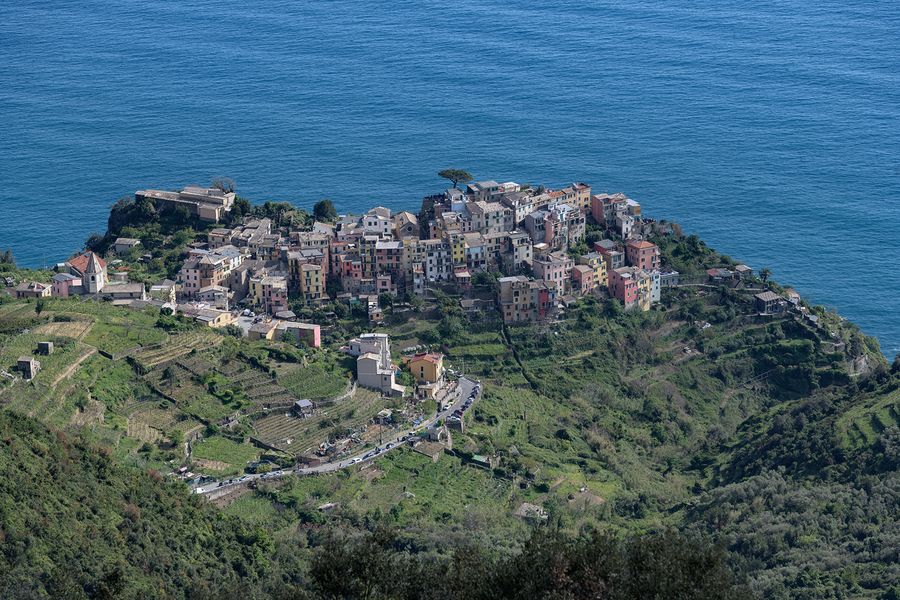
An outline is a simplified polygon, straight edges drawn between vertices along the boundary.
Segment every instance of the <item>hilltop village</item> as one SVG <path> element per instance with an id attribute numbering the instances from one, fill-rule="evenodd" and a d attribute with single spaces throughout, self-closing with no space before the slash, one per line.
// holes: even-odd
<path id="1" fill-rule="evenodd" d="M 679 272 L 662 264 L 659 247 L 647 238 L 673 235 L 679 226 L 643 216 L 640 204 L 623 194 L 593 194 L 590 184 L 579 182 L 558 190 L 489 181 L 474 182 L 423 198 L 419 214 L 377 206 L 360 215 L 336 214 L 298 226 L 276 224 L 268 217 L 232 215 L 237 196 L 231 190 L 190 186 L 178 191 L 144 190 L 134 193 L 134 206 L 150 205 L 160 214 L 173 214 L 209 226 L 205 239 L 188 245 L 174 279 L 164 279 L 148 285 L 129 281 L 130 263 L 151 260 L 137 238 L 118 237 L 110 242 L 105 257 L 90 249 L 54 266 L 51 282 L 6 280 L 16 298 L 92 298 L 138 309 L 153 306 L 212 328 L 229 328 L 252 340 L 291 341 L 314 349 L 322 346 L 321 324 L 301 322 L 291 306 L 319 309 L 331 302 L 364 311 L 372 327 L 383 324 L 385 302 L 398 311 L 435 292 L 456 295 L 465 314 L 496 311 L 505 324 L 553 322 L 581 297 L 616 301 L 626 310 L 647 311 L 661 299 L 661 289 L 706 283 L 741 287 L 753 278 L 753 269 L 743 264 L 708 269 L 704 278 L 685 280 Z M 366 343 L 347 339 L 347 350 L 357 359 L 357 383 L 390 396 L 402 396 L 408 391 L 394 380 L 398 369 L 391 361 L 387 335 L 371 333 Z M 444 384 L 442 354 L 423 352 L 407 359 L 416 375 L 414 396 L 434 398 Z M 754 297 L 760 314 L 778 314 L 790 305 L 799 306 L 799 296 L 790 289 L 778 294 L 762 287 Z M 21 357 L 21 369 L 33 376 L 40 363 L 31 357 Z M 484 297 L 485 283 L 494 295 Z M 218 226 L 225 220 L 234 223 L 231 227 Z"/>
<path id="2" fill-rule="evenodd" d="M 513 182 L 480 181 L 424 198 L 419 214 L 376 207 L 361 215 L 340 215 L 327 222 L 315 221 L 309 229 L 276 228 L 269 218 L 246 217 L 234 227 L 210 229 L 206 242 L 192 244 L 175 279 L 161 280 L 148 288 L 128 281 L 127 269 L 111 269 L 104 258 L 89 250 L 57 265 L 51 283 L 23 282 L 14 289 L 17 298 L 86 295 L 131 304 L 156 303 L 216 328 L 235 323 L 246 308 L 275 319 L 257 320 L 245 333 L 266 338 L 290 328 L 314 345 L 316 333 L 284 324 L 291 321 L 289 301 L 296 299 L 313 308 L 333 299 L 364 305 L 373 324 L 381 320 L 380 294 L 396 297 L 424 296 L 429 287 L 466 293 L 478 277 L 497 276 L 495 304 L 506 323 L 547 320 L 575 298 L 588 295 L 616 298 L 627 309 L 647 310 L 660 299 L 661 288 L 679 285 L 679 273 L 661 264 L 659 248 L 646 238 L 671 233 L 672 226 L 642 216 L 640 204 L 622 194 L 592 194 L 590 185 L 578 182 L 559 190 L 524 187 Z M 189 186 L 180 192 L 146 190 L 135 193 L 135 202 L 152 202 L 159 211 L 184 206 L 201 222 L 223 221 L 235 202 L 235 193 Z M 716 281 L 746 278 L 753 274 L 751 268 L 740 264 L 735 269 L 713 269 L 708 276 Z M 119 237 L 109 247 L 112 257 L 140 248 L 140 240 Z M 463 301 L 467 310 L 482 303 Z"/>
<path id="3" fill-rule="evenodd" d="M 708 263 L 695 258 L 708 253 L 698 241 L 684 238 L 676 224 L 645 217 L 639 204 L 623 194 L 597 194 L 583 181 L 560 189 L 525 186 L 513 182 L 477 181 L 423 198 L 419 213 L 375 207 L 360 215 L 338 214 L 328 200 L 318 203 L 311 217 L 285 205 L 254 211 L 228 187 L 187 187 L 179 191 L 143 190 L 114 206 L 106 239 L 88 241 L 89 249 L 55 265 L 44 281 L 7 279 L 7 291 L 24 303 L 10 313 L 22 319 L 30 304 L 39 317 L 45 303 L 52 302 L 51 324 L 36 328 L 67 335 L 17 338 L 29 352 L 7 357 L 11 370 L 0 371 L 7 379 L 21 377 L 48 401 L 58 390 L 40 391 L 52 376 L 54 388 L 95 351 L 115 361 L 126 360 L 155 397 L 164 398 L 183 433 L 171 433 L 142 403 L 125 432 L 141 431 L 145 440 L 187 439 L 185 456 L 171 464 L 196 465 L 191 446 L 224 428 L 233 441 L 270 450 L 310 468 L 344 468 L 354 456 L 371 458 L 406 441 L 434 456 L 451 443 L 449 430 L 465 431 L 466 415 L 482 388 L 465 367 L 493 374 L 485 359 L 507 360 L 517 332 L 557 331 L 574 314 L 648 313 L 670 289 L 668 309 L 678 290 L 701 297 L 713 290 L 729 290 L 722 302 L 740 301 L 740 313 L 764 323 L 786 318 L 801 321 L 836 352 L 844 349 L 843 338 L 820 323 L 792 290 L 766 284 L 767 274 L 711 253 Z M 666 265 L 659 245 L 687 244 L 696 257 L 683 261 L 687 274 Z M 472 350 L 452 350 L 465 336 L 461 319 L 475 332 Z M 148 279 L 146 265 L 164 263 L 172 278 Z M 182 240 L 168 255 L 161 254 L 165 239 Z M 133 317 L 114 317 L 99 307 L 130 311 Z M 162 221 L 172 224 L 167 237 L 153 234 Z M 57 365 L 55 374 L 38 377 L 44 363 Z M 250 344 L 235 348 L 221 342 L 231 336 Z M 700 332 L 712 325 L 696 318 L 692 327 Z M 55 350 L 72 353 L 85 352 L 65 360 Z M 334 418 L 334 409 L 346 409 L 343 417 Z M 215 466 L 221 452 L 210 452 Z"/>

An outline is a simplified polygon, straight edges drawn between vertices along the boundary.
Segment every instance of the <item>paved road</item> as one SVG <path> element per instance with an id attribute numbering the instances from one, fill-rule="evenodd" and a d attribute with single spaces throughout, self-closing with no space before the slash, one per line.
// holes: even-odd
<path id="1" fill-rule="evenodd" d="M 457 410 L 464 412 L 480 397 L 482 390 L 479 382 L 465 377 L 461 377 L 453 394 L 453 401 L 443 409 L 439 408 L 436 413 L 413 429 L 386 441 L 382 445 L 359 454 L 336 462 L 328 462 L 312 467 L 279 470 L 264 474 L 249 474 L 225 480 L 209 482 L 194 488 L 194 494 L 215 495 L 229 491 L 238 486 L 245 485 L 252 481 L 278 479 L 291 475 L 304 475 L 328 473 L 373 460 L 402 445 L 406 440 L 437 422 L 448 418 Z M 474 397 L 470 402 L 469 398 L 474 393 Z"/>

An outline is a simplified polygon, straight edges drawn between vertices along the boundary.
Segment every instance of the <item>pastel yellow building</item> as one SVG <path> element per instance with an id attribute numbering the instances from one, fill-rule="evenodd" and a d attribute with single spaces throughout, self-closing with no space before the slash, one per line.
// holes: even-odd
<path id="1" fill-rule="evenodd" d="M 443 355 L 439 353 L 421 353 L 415 355 L 408 360 L 408 367 L 418 383 L 423 383 L 428 384 L 441 382 L 444 376 Z"/>
<path id="2" fill-rule="evenodd" d="M 651 306 L 651 279 L 648 273 L 640 270 L 638 278 L 638 304 L 641 311 L 649 311 Z"/>
<path id="3" fill-rule="evenodd" d="M 592 252 L 578 257 L 577 262 L 580 265 L 585 265 L 591 267 L 594 271 L 597 284 L 605 288 L 608 284 L 607 265 L 602 254 Z"/>
<path id="4" fill-rule="evenodd" d="M 320 265 L 312 264 L 305 264 L 300 265 L 299 288 L 300 298 L 308 305 L 313 305 L 321 303 L 325 292 L 322 269 Z"/>
<path id="5" fill-rule="evenodd" d="M 466 264 L 466 241 L 464 235 L 459 233 L 450 233 L 448 235 L 451 252 L 451 260 L 453 265 L 462 265 Z"/>

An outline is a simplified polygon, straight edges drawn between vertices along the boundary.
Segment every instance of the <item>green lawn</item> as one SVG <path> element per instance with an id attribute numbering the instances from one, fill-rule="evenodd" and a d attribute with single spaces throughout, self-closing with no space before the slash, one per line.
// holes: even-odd
<path id="1" fill-rule="evenodd" d="M 192 458 L 201 459 L 229 464 L 229 468 L 223 469 L 223 473 L 239 472 L 243 470 L 247 463 L 256 460 L 261 452 L 253 446 L 236 442 L 221 436 L 211 436 L 203 439 L 193 445 L 192 450 Z"/>

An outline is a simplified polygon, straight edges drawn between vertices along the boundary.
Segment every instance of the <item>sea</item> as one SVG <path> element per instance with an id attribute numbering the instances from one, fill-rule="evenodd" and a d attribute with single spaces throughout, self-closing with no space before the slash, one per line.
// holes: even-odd
<path id="1" fill-rule="evenodd" d="M 716 248 L 796 288 L 809 301 L 835 309 L 878 340 L 888 357 L 900 351 L 900 6 L 896 0 L 620 1 L 553 2 L 505 0 L 413 1 L 303 0 L 252 2 L 229 0 L 11 0 L 0 3 L 0 249 L 10 247 L 21 265 L 41 266 L 67 258 L 93 232 L 103 232 L 110 204 L 138 189 L 209 183 L 220 175 L 235 179 L 238 193 L 255 201 L 288 201 L 304 208 L 330 197 L 341 211 L 359 211 L 378 204 L 397 209 L 417 209 L 422 196 L 447 187 L 435 172 L 448 167 L 468 169 L 478 178 L 557 186 L 585 180 L 598 192 L 626 192 L 651 216 L 677 221 Z"/>

